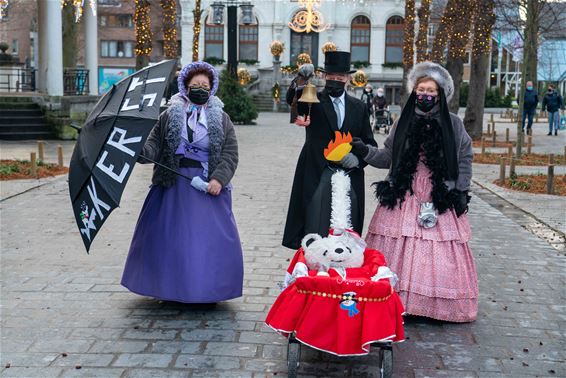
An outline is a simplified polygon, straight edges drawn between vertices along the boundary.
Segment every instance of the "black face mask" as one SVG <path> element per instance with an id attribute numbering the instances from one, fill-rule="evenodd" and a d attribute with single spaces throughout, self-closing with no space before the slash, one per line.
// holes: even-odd
<path id="1" fill-rule="evenodd" d="M 417 95 L 415 104 L 418 109 L 426 113 L 427 112 L 431 111 L 436 103 L 437 97 L 438 96 L 434 96 L 423 94 L 419 95 Z"/>
<path id="2" fill-rule="evenodd" d="M 345 87 L 345 83 L 340 81 L 332 80 L 326 80 L 325 87 L 325 88 L 328 94 L 332 97 L 341 97 L 344 92 Z"/>
<path id="3" fill-rule="evenodd" d="M 190 101 L 194 104 L 198 105 L 202 105 L 206 104 L 209 98 L 209 91 L 201 88 L 189 88 L 189 92 L 188 97 Z"/>

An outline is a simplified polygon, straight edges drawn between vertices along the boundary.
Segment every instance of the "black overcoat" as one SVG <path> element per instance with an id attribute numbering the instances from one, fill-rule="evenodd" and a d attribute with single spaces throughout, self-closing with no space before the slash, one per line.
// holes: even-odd
<path id="1" fill-rule="evenodd" d="M 324 90 L 317 94 L 320 103 L 312 105 L 310 116 L 311 121 L 310 126 L 305 128 L 306 138 L 297 163 L 283 238 L 283 246 L 294 249 L 298 249 L 302 239 L 309 230 L 305 230 L 306 210 L 309 206 L 320 181 L 323 172 L 330 165 L 324 156 L 324 150 L 330 141 L 334 139 L 335 131 L 338 131 L 336 114 L 330 96 Z M 345 94 L 345 115 L 341 132 L 351 133 L 352 137 L 359 137 L 367 144 L 376 146 L 370 124 L 366 105 L 360 100 L 347 94 Z M 363 226 L 364 212 L 364 175 L 363 168 L 366 164 L 361 162 L 360 167 L 351 170 L 349 174 L 353 190 L 357 199 L 357 209 L 352 209 L 352 224 L 355 231 L 361 234 Z M 308 106 L 304 103 L 298 103 L 298 114 L 303 115 L 308 112 Z M 294 97 L 294 93 L 287 93 L 287 101 Z M 330 214 L 320 214 L 329 219 Z M 300 93 L 296 93 L 299 98 Z"/>

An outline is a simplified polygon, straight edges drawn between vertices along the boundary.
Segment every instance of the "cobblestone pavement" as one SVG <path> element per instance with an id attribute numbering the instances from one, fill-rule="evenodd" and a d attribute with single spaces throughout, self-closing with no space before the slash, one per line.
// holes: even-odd
<path id="1" fill-rule="evenodd" d="M 66 181 L 63 177 L 1 202 L 1 377 L 68 377 L 72 376 L 105 377 L 263 377 L 286 376 L 286 340 L 263 325 L 266 313 L 278 293 L 277 284 L 282 278 L 292 253 L 280 244 L 295 162 L 304 138 L 303 131 L 285 123 L 288 115 L 262 113 L 258 126 L 237 126 L 241 160 L 234 182 L 234 211 L 240 230 L 245 256 L 244 298 L 220 304 L 213 310 L 172 303 L 166 303 L 128 293 L 119 283 L 133 229 L 148 188 L 151 167 L 137 166 L 125 191 L 121 207 L 112 214 L 93 243 L 90 256 L 85 253 L 72 216 Z M 474 195 L 469 214 L 474 234 L 471 244 L 478 267 L 480 287 L 480 304 L 478 320 L 470 324 L 451 324 L 410 318 L 406 324 L 407 340 L 394 348 L 394 367 L 397 377 L 557 377 L 566 375 L 564 337 L 566 321 L 565 308 L 564 256 L 480 198 Z M 376 356 L 341 359 L 307 349 L 302 355 L 301 376 L 376 377 Z M 367 169 L 367 184 L 385 176 L 385 171 Z M 367 222 L 373 213 L 375 202 L 367 189 Z M 475 194 L 482 194 L 483 188 L 474 187 Z"/>

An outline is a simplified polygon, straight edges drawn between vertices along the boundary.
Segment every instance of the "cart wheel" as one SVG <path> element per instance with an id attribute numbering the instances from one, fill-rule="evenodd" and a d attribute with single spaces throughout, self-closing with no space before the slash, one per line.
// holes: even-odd
<path id="1" fill-rule="evenodd" d="M 295 340 L 290 340 L 288 344 L 287 358 L 288 368 L 288 378 L 295 378 L 297 375 L 297 371 L 299 366 L 300 356 L 300 343 Z"/>
<path id="2" fill-rule="evenodd" d="M 379 353 L 380 357 L 380 378 L 391 378 L 393 374 L 393 353 L 392 349 L 385 348 L 381 348 Z"/>

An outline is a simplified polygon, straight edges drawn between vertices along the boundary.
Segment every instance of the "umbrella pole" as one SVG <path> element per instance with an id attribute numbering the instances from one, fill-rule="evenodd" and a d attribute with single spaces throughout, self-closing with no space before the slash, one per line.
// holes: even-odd
<path id="1" fill-rule="evenodd" d="M 138 156 L 161 167 L 171 172 L 176 174 L 189 180 L 191 180 L 194 178 L 185 175 L 167 166 L 160 163 L 145 156 L 141 154 Z"/>

